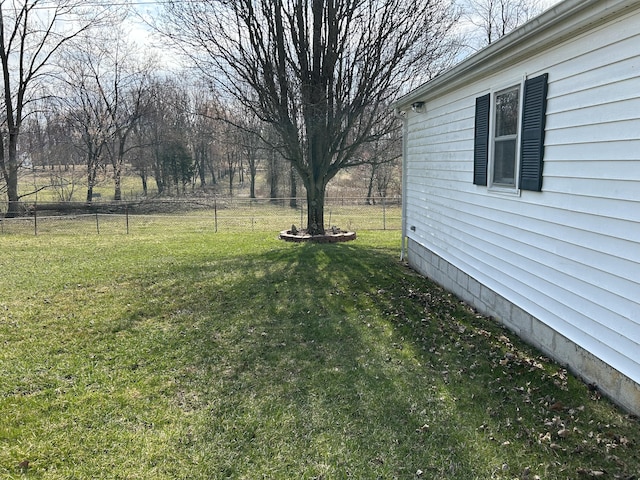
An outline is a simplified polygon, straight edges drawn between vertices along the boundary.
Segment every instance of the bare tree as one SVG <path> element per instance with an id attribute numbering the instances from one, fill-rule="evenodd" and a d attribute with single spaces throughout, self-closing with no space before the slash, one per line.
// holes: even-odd
<path id="1" fill-rule="evenodd" d="M 100 96 L 95 90 L 90 77 L 80 77 L 76 95 L 69 101 L 72 106 L 67 114 L 75 126 L 76 134 L 74 138 L 77 148 L 84 154 L 87 178 L 86 202 L 92 202 L 94 186 L 96 186 L 99 170 L 104 167 L 103 153 L 109 140 L 109 121 L 108 114 Z"/>
<path id="2" fill-rule="evenodd" d="M 42 79 L 51 74 L 55 56 L 70 40 L 84 34 L 90 27 L 105 19 L 106 7 L 101 7 L 101 1 L 92 2 L 91 8 L 85 8 L 80 0 L 17 0 L 0 2 L 0 61 L 2 69 L 3 85 L 2 106 L 3 110 L 4 130 L 0 136 L 0 170 L 6 182 L 8 205 L 7 216 L 15 216 L 18 212 L 18 181 L 19 159 L 17 153 L 18 138 L 29 104 L 43 85 Z"/>
<path id="3" fill-rule="evenodd" d="M 99 171 L 105 167 L 105 152 L 112 136 L 111 119 L 103 95 L 100 90 L 102 80 L 99 67 L 102 58 L 86 48 L 74 50 L 72 55 L 67 56 L 65 64 L 65 90 L 64 100 L 68 117 L 74 128 L 76 134 L 72 137 L 77 149 L 84 155 L 87 178 L 86 202 L 93 202 L 93 190 L 96 185 Z"/>
<path id="4" fill-rule="evenodd" d="M 170 194 L 173 185 L 177 194 L 185 193 L 186 187 L 195 172 L 194 167 L 193 156 L 189 149 L 189 139 L 191 103 L 188 93 L 176 79 L 157 79 L 151 82 L 149 93 L 150 103 L 134 132 L 137 142 L 144 147 L 137 151 L 136 168 L 143 181 L 144 186 L 149 170 L 153 174 L 159 195 Z"/>
<path id="5" fill-rule="evenodd" d="M 492 43 L 540 13 L 544 9 L 541 0 L 468 0 L 468 6 L 466 16 L 469 20 L 482 34 L 477 47 L 481 48 Z"/>
<path id="6" fill-rule="evenodd" d="M 97 36 L 77 47 L 77 61 L 88 75 L 93 86 L 96 99 L 104 109 L 108 134 L 105 144 L 105 152 L 111 162 L 114 186 L 114 200 L 122 200 L 122 178 L 126 154 L 139 146 L 131 141 L 134 128 L 150 104 L 150 77 L 154 62 L 153 56 L 142 57 L 136 45 L 130 43 L 125 40 L 126 32 L 113 26 L 103 35 Z"/>
<path id="7" fill-rule="evenodd" d="M 388 132 L 386 136 L 380 138 L 375 142 L 366 146 L 362 154 L 365 158 L 364 161 L 369 167 L 369 175 L 367 189 L 367 204 L 375 204 L 374 185 L 379 196 L 383 198 L 387 196 L 387 188 L 395 171 L 401 157 L 401 133 L 399 128 L 393 131 Z"/>
<path id="8" fill-rule="evenodd" d="M 215 119 L 220 108 L 212 97 L 208 87 L 198 82 L 192 89 L 191 100 L 193 104 L 193 111 L 190 128 L 191 132 L 190 136 L 196 173 L 200 181 L 200 187 L 204 189 L 210 182 L 213 186 L 216 182 L 216 178 L 214 162 L 214 141 L 217 135 L 216 128 L 218 123 Z M 207 173 L 211 174 L 209 182 L 207 179 Z"/>
<path id="9" fill-rule="evenodd" d="M 278 149 L 270 147 L 276 141 L 274 137 L 277 137 L 272 126 L 268 125 L 262 133 L 261 137 L 266 138 L 265 145 L 265 152 L 264 156 L 266 164 L 266 179 L 269 190 L 269 198 L 274 202 L 284 195 L 281 192 L 281 186 L 285 171 L 284 167 L 291 165 L 283 160 Z"/>
<path id="10" fill-rule="evenodd" d="M 234 97 L 277 131 L 281 154 L 292 163 L 305 186 L 308 206 L 307 230 L 314 235 L 324 233 L 324 200 L 327 183 L 341 170 L 362 163 L 356 152 L 362 144 L 374 141 L 383 128 L 372 129 L 373 125 L 393 125 L 384 107 L 424 71 L 430 71 L 448 57 L 451 47 L 447 36 L 455 20 L 449 0 L 238 0 L 202 2 L 171 2 L 166 5 L 162 29 L 222 91 Z"/>
<path id="11" fill-rule="evenodd" d="M 241 167 L 241 160 L 243 152 L 242 141 L 242 137 L 243 131 L 235 125 L 239 123 L 237 120 L 232 124 L 232 113 L 228 111 L 223 113 L 224 122 L 220 125 L 222 134 L 220 144 L 224 167 L 223 172 L 223 177 L 226 177 L 228 184 L 228 192 L 229 196 L 233 196 L 234 184 L 234 180 Z"/>
<path id="12" fill-rule="evenodd" d="M 113 170 L 114 188 L 114 200 L 118 201 L 122 199 L 122 178 L 126 155 L 133 149 L 140 148 L 137 144 L 130 142 L 131 135 L 138 122 L 150 106 L 151 100 L 149 88 L 149 82 L 153 60 L 144 61 L 135 55 L 132 46 L 120 41 L 110 56 L 110 65 L 111 69 L 108 88 L 103 85 L 100 89 L 110 117 L 112 134 L 108 149 Z"/>
<path id="13" fill-rule="evenodd" d="M 257 136 L 255 132 L 245 131 L 242 137 L 242 145 L 244 152 L 244 157 L 247 162 L 247 167 L 250 179 L 250 198 L 255 199 L 256 197 L 256 178 L 259 164 L 261 159 L 260 154 L 261 150 L 259 137 Z"/>
<path id="14" fill-rule="evenodd" d="M 75 135 L 74 125 L 64 111 L 55 102 L 45 102 L 50 105 L 42 105 L 42 111 L 25 119 L 19 144 L 19 151 L 22 158 L 28 159 L 27 164 L 31 166 L 34 181 L 32 193 L 37 194 L 40 190 L 51 189 L 61 201 L 71 201 L 75 192 L 81 181 L 81 172 L 74 167 L 83 161 L 72 141 Z M 42 174 L 38 174 L 38 166 L 43 173 L 48 166 L 48 182 Z"/>
<path id="15" fill-rule="evenodd" d="M 238 112 L 237 117 L 238 133 L 237 138 L 239 142 L 241 157 L 243 159 L 242 166 L 246 160 L 246 168 L 249 174 L 249 195 L 252 199 L 256 198 L 256 181 L 257 171 L 261 158 L 265 149 L 262 140 L 263 135 L 261 122 L 250 112 Z"/>
<path id="16" fill-rule="evenodd" d="M 138 143 L 131 141 L 134 137 L 132 134 L 136 126 L 147 106 L 147 95 L 144 89 L 145 80 L 140 78 L 135 85 L 123 92 L 124 99 L 119 99 L 110 112 L 111 118 L 114 123 L 112 125 L 113 130 L 111 140 L 108 150 L 113 170 L 114 192 L 114 200 L 118 201 L 122 199 L 122 179 L 125 162 L 127 156 L 131 151 L 142 147 Z"/>

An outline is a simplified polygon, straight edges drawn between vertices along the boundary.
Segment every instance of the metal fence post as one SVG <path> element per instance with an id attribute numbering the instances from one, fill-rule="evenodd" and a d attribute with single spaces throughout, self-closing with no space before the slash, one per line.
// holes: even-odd
<path id="1" fill-rule="evenodd" d="M 383 230 L 386 230 L 386 197 L 384 197 L 382 198 L 383 216 Z"/>
<path id="2" fill-rule="evenodd" d="M 95 217 L 96 223 L 96 227 L 97 233 L 98 235 L 100 234 L 99 221 L 98 214 L 96 211 Z"/>

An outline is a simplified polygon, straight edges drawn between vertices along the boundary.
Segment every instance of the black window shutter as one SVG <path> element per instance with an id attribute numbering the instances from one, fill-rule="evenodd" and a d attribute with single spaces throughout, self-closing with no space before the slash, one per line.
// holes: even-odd
<path id="1" fill-rule="evenodd" d="M 490 100 L 490 93 L 476 99 L 475 114 L 474 154 L 474 175 L 473 184 L 487 186 L 488 147 L 489 135 L 489 122 Z"/>
<path id="2" fill-rule="evenodd" d="M 525 81 L 522 121 L 520 188 L 524 190 L 541 191 L 542 187 L 545 125 L 548 79 L 549 75 L 545 74 Z"/>

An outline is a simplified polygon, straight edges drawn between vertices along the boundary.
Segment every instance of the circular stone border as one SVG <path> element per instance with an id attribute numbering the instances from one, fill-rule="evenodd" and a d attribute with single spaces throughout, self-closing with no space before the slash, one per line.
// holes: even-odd
<path id="1" fill-rule="evenodd" d="M 290 230 L 285 230 L 280 232 L 279 237 L 282 240 L 290 242 L 303 242 L 326 243 L 334 243 L 351 241 L 356 239 L 356 232 L 349 232 L 327 233 L 323 235 L 311 235 L 301 231 L 294 233 Z"/>

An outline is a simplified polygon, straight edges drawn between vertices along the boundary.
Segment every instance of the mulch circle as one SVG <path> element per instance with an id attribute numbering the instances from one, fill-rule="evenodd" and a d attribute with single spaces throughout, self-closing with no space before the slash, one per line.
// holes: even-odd
<path id="1" fill-rule="evenodd" d="M 326 243 L 334 243 L 351 241 L 356 239 L 356 232 L 346 232 L 340 231 L 334 232 L 330 230 L 323 235 L 312 235 L 308 234 L 303 230 L 295 231 L 295 233 L 290 230 L 285 230 L 280 232 L 279 237 L 282 240 L 290 242 L 303 242 Z"/>

